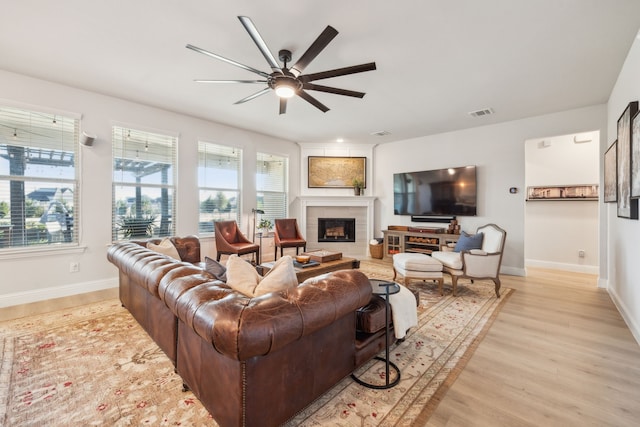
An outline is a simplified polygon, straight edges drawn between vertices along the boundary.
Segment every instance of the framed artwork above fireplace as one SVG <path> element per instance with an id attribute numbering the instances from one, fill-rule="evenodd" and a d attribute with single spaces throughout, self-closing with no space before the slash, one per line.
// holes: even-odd
<path id="1" fill-rule="evenodd" d="M 364 183 L 363 188 L 366 188 L 366 157 L 338 157 L 308 156 L 308 188 L 350 188 L 354 186 L 352 182 L 356 179 Z"/>

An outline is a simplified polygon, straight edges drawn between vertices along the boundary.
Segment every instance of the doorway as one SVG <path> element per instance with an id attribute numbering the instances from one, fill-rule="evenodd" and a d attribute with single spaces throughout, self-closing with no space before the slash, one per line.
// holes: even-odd
<path id="1" fill-rule="evenodd" d="M 525 267 L 537 267 L 594 274 L 598 274 L 599 258 L 599 200 L 581 200 L 573 198 L 560 198 L 558 199 L 530 199 L 525 202 L 525 226 L 524 241 Z M 586 186 L 598 185 L 600 181 L 600 167 L 599 155 L 600 139 L 599 130 L 583 133 L 533 139 L 525 141 L 525 187 L 529 187 Z"/>

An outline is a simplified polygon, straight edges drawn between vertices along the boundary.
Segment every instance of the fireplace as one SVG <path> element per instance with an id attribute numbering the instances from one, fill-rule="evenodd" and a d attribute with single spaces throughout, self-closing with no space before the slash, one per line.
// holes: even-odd
<path id="1" fill-rule="evenodd" d="M 356 222 L 355 218 L 318 218 L 318 242 L 355 242 L 356 240 L 355 232 L 356 228 L 355 226 Z"/>
<path id="2" fill-rule="evenodd" d="M 369 242 L 374 236 L 374 205 L 375 197 L 363 196 L 356 197 L 352 196 L 303 196 L 298 199 L 300 204 L 300 213 L 298 217 L 300 228 L 307 240 L 307 250 L 327 250 L 341 252 L 346 256 L 357 258 L 368 256 L 369 250 Z M 330 240 L 332 242 L 320 242 L 318 238 L 319 224 L 319 218 L 355 218 L 355 242 Z"/>

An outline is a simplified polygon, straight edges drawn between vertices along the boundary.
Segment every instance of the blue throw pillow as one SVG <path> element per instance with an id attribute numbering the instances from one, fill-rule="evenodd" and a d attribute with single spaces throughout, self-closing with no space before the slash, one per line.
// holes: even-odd
<path id="1" fill-rule="evenodd" d="M 473 249 L 481 249 L 483 241 L 483 233 L 478 233 L 474 235 L 470 235 L 463 231 L 460 236 L 453 251 L 456 252 L 467 251 Z"/>

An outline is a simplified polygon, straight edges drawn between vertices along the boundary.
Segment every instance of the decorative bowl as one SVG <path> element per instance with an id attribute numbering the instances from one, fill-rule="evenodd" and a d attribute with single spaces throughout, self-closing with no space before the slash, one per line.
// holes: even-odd
<path id="1" fill-rule="evenodd" d="M 305 264 L 309 262 L 310 260 L 310 256 L 306 255 L 296 255 L 296 257 L 295 258 L 298 263 Z"/>

